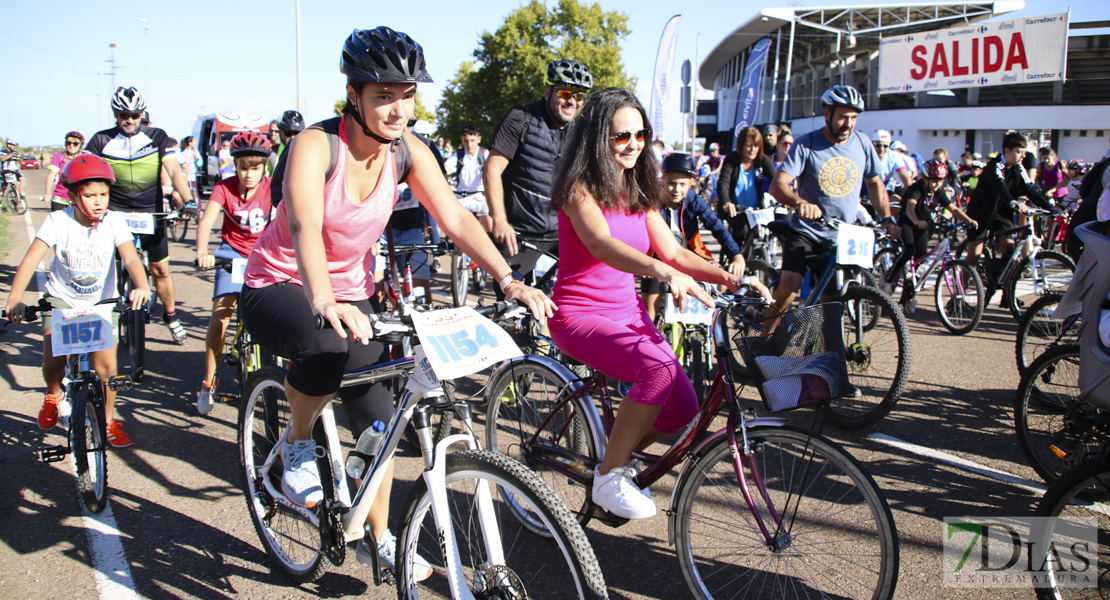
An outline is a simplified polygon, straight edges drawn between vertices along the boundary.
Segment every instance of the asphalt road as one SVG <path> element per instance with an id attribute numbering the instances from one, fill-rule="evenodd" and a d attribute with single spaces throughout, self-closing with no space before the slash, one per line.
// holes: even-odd
<path id="1" fill-rule="evenodd" d="M 185 244 L 171 244 L 171 259 L 180 313 L 190 336 L 185 346 L 175 346 L 162 325 L 149 326 L 147 379 L 121 397 L 117 411 L 135 445 L 109 454 L 110 510 L 116 529 L 108 531 L 102 522 L 84 517 L 75 489 L 72 462 L 42 464 L 35 452 L 46 445 L 64 443 L 64 430 L 39 431 L 35 423 L 43 392 L 40 366 L 41 339 L 35 326 L 11 326 L 0 337 L 0 534 L 0 598 L 72 599 L 125 598 L 128 585 L 144 598 L 229 598 L 396 597 L 394 589 L 375 588 L 365 569 L 352 560 L 310 585 L 294 586 L 273 573 L 251 525 L 242 496 L 235 444 L 236 405 L 219 403 L 206 418 L 196 414 L 195 399 L 203 373 L 203 337 L 210 308 L 211 276 L 192 269 L 194 232 L 190 230 Z M 914 361 L 909 388 L 893 413 L 877 425 L 862 432 L 825 431 L 865 464 L 883 489 L 894 512 L 900 538 L 901 562 L 897 598 L 919 600 L 946 598 L 1030 598 L 1033 592 L 1023 589 L 949 589 L 941 585 L 942 518 L 952 516 L 1022 516 L 1030 514 L 1039 496 L 1027 488 L 877 440 L 878 433 L 994 470 L 1037 481 L 1018 449 L 1012 425 L 1012 398 L 1019 382 L 1012 351 L 1016 322 L 997 306 L 990 308 L 976 332 L 957 338 L 945 332 L 926 301 L 911 322 Z M 653 488 L 661 516 L 615 529 L 593 522 L 587 529 L 614 598 L 684 598 L 689 596 L 667 536 L 663 507 L 675 479 L 667 477 Z M 120 541 L 123 554 L 107 557 L 129 565 L 132 580 L 121 588 L 101 582 L 120 578 L 94 569 L 92 555 L 106 541 Z M 6 297 L 15 270 L 28 244 L 23 217 L 8 217 L 17 243 L 0 262 L 0 297 Z M 394 507 L 396 513 L 421 465 L 411 451 L 399 459 Z M 45 171 L 28 171 L 32 228 L 37 228 L 49 208 L 38 201 Z M 448 301 L 440 283 L 436 301 Z"/>

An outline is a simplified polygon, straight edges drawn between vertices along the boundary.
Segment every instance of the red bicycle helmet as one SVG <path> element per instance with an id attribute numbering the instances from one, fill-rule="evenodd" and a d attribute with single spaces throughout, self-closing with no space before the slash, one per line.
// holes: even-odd
<path id="1" fill-rule="evenodd" d="M 80 140 L 82 144 L 85 142 L 85 137 L 78 131 L 70 131 L 65 135 L 65 139 L 71 137 L 76 138 Z"/>
<path id="2" fill-rule="evenodd" d="M 230 153 L 233 157 L 250 155 L 267 156 L 271 155 L 270 141 L 258 131 L 251 130 L 239 133 L 232 137 L 230 145 Z"/>
<path id="3" fill-rule="evenodd" d="M 931 159 L 924 163 L 922 173 L 921 173 L 925 178 L 934 179 L 945 179 L 948 175 L 948 166 L 943 162 Z"/>
<path id="4" fill-rule="evenodd" d="M 112 167 L 98 156 L 86 153 L 78 156 L 67 162 L 62 172 L 62 182 L 69 189 L 73 190 L 82 182 L 90 180 L 105 180 L 114 184 L 116 180 Z"/>

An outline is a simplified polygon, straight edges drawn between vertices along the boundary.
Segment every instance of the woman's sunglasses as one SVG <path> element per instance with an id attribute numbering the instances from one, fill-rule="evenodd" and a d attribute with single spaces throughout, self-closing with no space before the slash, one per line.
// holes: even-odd
<path id="1" fill-rule="evenodd" d="M 649 132 L 648 129 L 643 129 L 636 132 L 625 131 L 611 135 L 612 140 L 618 144 L 627 144 L 632 138 L 634 136 L 637 142 L 642 143 L 645 139 Z"/>

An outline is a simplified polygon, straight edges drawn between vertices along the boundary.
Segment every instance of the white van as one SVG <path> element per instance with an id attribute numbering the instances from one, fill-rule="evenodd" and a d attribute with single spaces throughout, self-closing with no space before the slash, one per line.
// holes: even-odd
<path id="1" fill-rule="evenodd" d="M 218 155 L 221 143 L 229 140 L 238 132 L 256 130 L 268 137 L 269 133 L 269 120 L 256 113 L 238 112 L 228 111 L 199 116 L 193 126 L 192 134 L 197 141 L 197 150 L 204 166 L 197 171 L 197 182 L 202 194 L 207 196 L 213 187 L 220 179 L 220 160 Z"/>

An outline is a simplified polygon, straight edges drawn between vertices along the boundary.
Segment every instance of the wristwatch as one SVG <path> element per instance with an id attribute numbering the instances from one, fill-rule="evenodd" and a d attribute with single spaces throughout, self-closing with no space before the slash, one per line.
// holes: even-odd
<path id="1" fill-rule="evenodd" d="M 880 224 L 883 223 L 889 222 L 890 223 L 895 223 L 897 222 L 895 218 L 890 216 L 886 216 L 888 217 L 884 217 L 880 220 Z"/>

